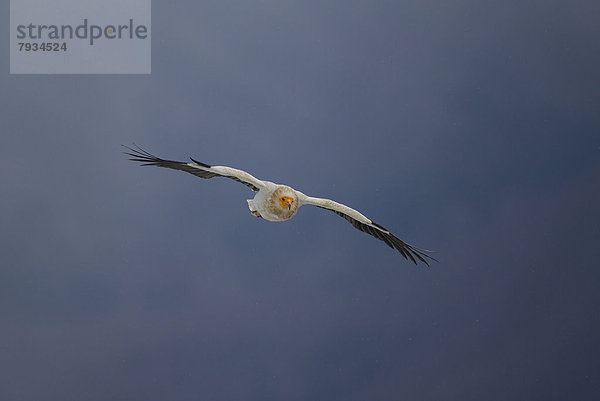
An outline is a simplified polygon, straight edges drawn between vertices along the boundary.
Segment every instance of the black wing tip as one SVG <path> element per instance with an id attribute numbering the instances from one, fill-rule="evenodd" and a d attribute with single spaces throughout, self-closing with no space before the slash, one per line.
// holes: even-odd
<path id="1" fill-rule="evenodd" d="M 170 160 L 166 160 L 158 157 L 145 150 L 136 144 L 132 143 L 135 148 L 122 144 L 120 145 L 128 150 L 122 153 L 132 157 L 127 160 L 143 163 L 142 166 L 161 166 L 165 167 L 167 166 L 162 164 L 172 163 L 183 164 L 187 164 L 184 162 L 178 162 Z M 190 157 L 193 162 L 201 166 L 206 168 L 210 168 L 212 166 L 200 162 Z"/>
<path id="2" fill-rule="evenodd" d="M 439 263 L 439 261 L 427 253 L 432 251 L 424 250 L 417 248 L 398 239 L 401 242 L 396 249 L 402 247 L 405 253 L 406 253 L 410 256 L 414 264 L 418 266 L 417 260 L 414 259 L 413 256 L 423 263 L 428 267 L 431 267 L 429 261 L 434 261 Z"/>
<path id="3" fill-rule="evenodd" d="M 134 142 L 132 145 L 136 148 L 132 148 L 132 147 L 127 145 L 121 144 L 122 147 L 125 148 L 131 152 L 138 154 L 142 154 L 148 156 L 152 155 L 151 154 L 139 146 Z"/>
<path id="4" fill-rule="evenodd" d="M 393 246 L 405 259 L 410 260 L 416 265 L 418 265 L 418 261 L 420 261 L 426 265 L 427 267 L 431 267 L 427 259 L 434 261 L 439 263 L 439 261 L 427 253 L 433 252 L 432 251 L 420 249 L 412 245 L 406 243 L 394 235 L 388 230 L 382 226 L 375 222 L 371 221 L 371 224 L 375 227 L 386 232 L 382 234 L 384 234 L 387 240 L 388 240 L 395 246 Z M 379 236 L 375 236 L 376 238 L 381 239 Z M 388 241 L 382 240 L 387 243 Z"/>
<path id="5" fill-rule="evenodd" d="M 383 242 L 390 247 L 397 250 L 406 260 L 410 260 L 416 265 L 418 265 L 417 259 L 425 264 L 426 266 L 431 267 L 426 258 L 439 263 L 436 259 L 426 253 L 433 251 L 422 250 L 404 242 L 397 237 L 384 227 L 370 220 L 370 224 L 360 222 L 344 213 L 336 210 L 327 208 L 322 206 L 317 206 L 323 209 L 329 210 L 342 217 L 359 230 Z"/>
<path id="6" fill-rule="evenodd" d="M 124 154 L 133 157 L 127 160 L 145 163 L 155 163 L 163 161 L 163 160 L 157 157 L 143 149 L 134 143 L 135 148 L 122 144 L 120 145 L 129 151 L 123 151 Z"/>

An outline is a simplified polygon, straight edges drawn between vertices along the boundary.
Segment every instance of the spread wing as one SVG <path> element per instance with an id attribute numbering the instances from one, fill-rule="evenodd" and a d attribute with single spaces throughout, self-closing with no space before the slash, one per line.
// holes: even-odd
<path id="1" fill-rule="evenodd" d="M 227 177 L 243 184 L 249 187 L 255 192 L 259 191 L 264 185 L 262 181 L 254 177 L 245 171 L 223 166 L 212 166 L 195 160 L 190 157 L 193 162 L 184 162 L 161 159 L 136 146 L 136 149 L 123 145 L 128 151 L 124 153 L 132 157 L 129 160 L 141 162 L 143 166 L 156 166 L 180 170 L 194 175 L 198 177 L 207 179 L 215 177 Z"/>
<path id="2" fill-rule="evenodd" d="M 417 264 L 417 259 L 429 266 L 428 259 L 438 261 L 427 254 L 428 250 L 422 250 L 404 242 L 398 238 L 385 228 L 369 219 L 357 211 L 349 207 L 334 201 L 327 199 L 310 197 L 306 196 L 301 203 L 314 205 L 331 211 L 342 217 L 352 224 L 355 228 L 372 236 L 386 243 L 389 247 L 394 248 L 400 252 L 406 259 L 410 259 L 413 263 Z"/>

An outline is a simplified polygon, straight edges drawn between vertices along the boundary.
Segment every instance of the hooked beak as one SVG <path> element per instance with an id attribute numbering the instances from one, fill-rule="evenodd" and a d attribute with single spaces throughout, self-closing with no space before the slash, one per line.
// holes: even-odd
<path id="1" fill-rule="evenodd" d="M 292 204 L 290 201 L 288 204 L 288 210 L 291 210 L 291 206 Z"/>

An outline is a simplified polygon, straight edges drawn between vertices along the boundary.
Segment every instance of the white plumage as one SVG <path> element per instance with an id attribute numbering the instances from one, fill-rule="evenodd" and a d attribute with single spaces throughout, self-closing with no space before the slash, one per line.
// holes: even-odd
<path id="1" fill-rule="evenodd" d="M 332 211 L 345 219 L 358 229 L 384 242 L 389 246 L 396 249 L 406 258 L 412 260 L 416 265 L 417 259 L 429 266 L 427 259 L 435 260 L 424 250 L 419 249 L 402 241 L 385 228 L 369 219 L 356 210 L 332 200 L 307 196 L 291 187 L 257 179 L 245 171 L 225 166 L 212 166 L 195 160 L 191 158 L 191 162 L 183 162 L 161 159 L 139 148 L 135 149 L 125 146 L 128 150 L 127 155 L 132 156 L 130 160 L 141 162 L 145 165 L 157 166 L 184 171 L 205 179 L 216 177 L 226 177 L 242 183 L 252 189 L 256 194 L 253 199 L 247 200 L 249 208 L 252 214 L 270 221 L 284 221 L 293 217 L 301 205 L 312 205 Z"/>

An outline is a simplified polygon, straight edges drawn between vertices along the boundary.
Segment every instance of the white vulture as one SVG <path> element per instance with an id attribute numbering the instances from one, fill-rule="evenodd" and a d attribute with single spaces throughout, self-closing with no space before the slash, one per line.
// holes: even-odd
<path id="1" fill-rule="evenodd" d="M 246 172 L 238 169 L 222 166 L 212 166 L 198 161 L 190 157 L 191 162 L 172 161 L 159 158 L 136 146 L 137 149 L 122 145 L 128 150 L 124 153 L 132 157 L 128 160 L 139 162 L 144 166 L 155 166 L 184 171 L 201 178 L 207 179 L 215 177 L 224 177 L 232 179 L 245 185 L 257 194 L 251 199 L 247 200 L 249 209 L 253 215 L 271 221 L 284 221 L 294 217 L 301 205 L 312 205 L 329 210 L 344 218 L 356 228 L 382 241 L 390 247 L 398 250 L 401 255 L 417 264 L 417 259 L 429 267 L 428 259 L 436 261 L 433 257 L 427 254 L 429 251 L 420 249 L 404 242 L 382 226 L 374 222 L 359 212 L 347 206 L 329 199 L 310 197 L 288 186 L 258 179 Z"/>

